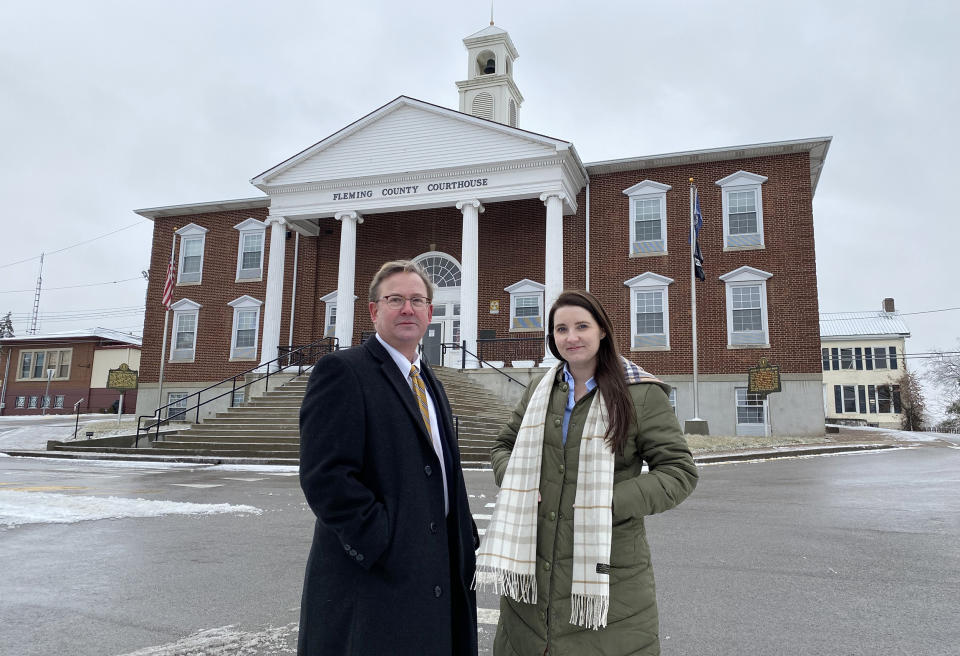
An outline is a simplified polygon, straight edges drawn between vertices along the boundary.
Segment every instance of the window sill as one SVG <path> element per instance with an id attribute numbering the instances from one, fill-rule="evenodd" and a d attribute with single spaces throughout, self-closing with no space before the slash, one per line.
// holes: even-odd
<path id="1" fill-rule="evenodd" d="M 765 250 L 765 244 L 761 244 L 757 245 L 733 246 L 725 245 L 722 252 L 750 251 L 755 250 Z"/>
<path id="2" fill-rule="evenodd" d="M 257 277 L 246 277 L 242 278 L 238 277 L 235 281 L 236 283 L 259 282 L 263 281 L 262 275 Z"/>
<path id="3" fill-rule="evenodd" d="M 197 286 L 202 284 L 202 281 L 183 281 L 185 282 L 178 281 L 176 285 L 176 286 L 180 287 L 181 286 Z"/>
<path id="4" fill-rule="evenodd" d="M 651 257 L 664 256 L 668 255 L 668 251 L 658 251 L 656 252 L 650 252 L 630 253 L 628 258 L 647 258 Z"/>
<path id="5" fill-rule="evenodd" d="M 508 331 L 511 333 L 542 333 L 544 332 L 543 328 L 512 328 Z"/>
<path id="6" fill-rule="evenodd" d="M 664 351 L 670 351 L 670 346 L 668 345 L 666 346 L 652 346 L 634 347 L 630 348 L 631 352 L 641 352 Z"/>
<path id="7" fill-rule="evenodd" d="M 173 364 L 174 363 L 192 363 L 196 360 L 193 358 L 189 359 L 171 359 L 170 358 L 169 363 Z"/>
<path id="8" fill-rule="evenodd" d="M 232 357 L 227 360 L 230 362 L 255 362 L 260 359 L 256 357 L 246 358 L 238 358 Z"/>
<path id="9" fill-rule="evenodd" d="M 733 350 L 756 349 L 767 349 L 771 348 L 770 344 L 744 344 L 738 345 L 728 344 L 727 349 Z"/>

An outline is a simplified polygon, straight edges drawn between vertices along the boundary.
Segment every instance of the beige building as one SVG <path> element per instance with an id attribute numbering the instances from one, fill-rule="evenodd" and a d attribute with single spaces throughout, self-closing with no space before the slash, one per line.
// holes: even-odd
<path id="1" fill-rule="evenodd" d="M 820 313 L 820 321 L 824 403 L 827 423 L 854 423 L 886 428 L 900 428 L 902 419 L 899 381 L 906 369 L 905 355 L 905 339 L 910 337 L 909 329 L 895 309 L 893 298 L 884 299 L 882 311 Z"/>

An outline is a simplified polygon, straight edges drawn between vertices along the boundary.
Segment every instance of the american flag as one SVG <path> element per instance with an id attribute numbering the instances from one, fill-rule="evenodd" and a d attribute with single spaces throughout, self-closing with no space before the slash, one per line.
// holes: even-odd
<path id="1" fill-rule="evenodd" d="M 174 284 L 174 260 L 172 254 L 169 262 L 167 274 L 163 290 L 162 301 L 162 305 L 168 310 L 171 308 Z"/>

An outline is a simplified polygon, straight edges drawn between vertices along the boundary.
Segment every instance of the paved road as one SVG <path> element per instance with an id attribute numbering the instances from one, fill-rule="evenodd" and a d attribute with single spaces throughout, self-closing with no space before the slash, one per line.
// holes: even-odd
<path id="1" fill-rule="evenodd" d="M 960 637 L 956 615 L 960 584 L 960 449 L 928 446 L 910 450 L 703 467 L 698 491 L 676 511 L 648 520 L 661 609 L 661 629 L 664 655 L 789 654 L 955 654 Z M 151 518 L 108 519 L 67 524 L 30 524 L 0 530 L 0 654 L 15 656 L 66 654 L 85 656 L 220 654 L 282 655 L 293 654 L 302 573 L 313 525 L 293 472 L 238 471 L 194 466 L 171 469 L 145 465 L 126 467 L 53 460 L 0 458 L 0 490 L 27 489 L 40 493 L 252 505 L 263 514 L 173 515 Z M 466 472 L 473 510 L 483 528 L 494 493 L 490 472 Z M 481 594 L 481 621 L 495 622 L 496 599 Z M 481 623 L 482 653 L 488 653 L 494 625 Z"/>

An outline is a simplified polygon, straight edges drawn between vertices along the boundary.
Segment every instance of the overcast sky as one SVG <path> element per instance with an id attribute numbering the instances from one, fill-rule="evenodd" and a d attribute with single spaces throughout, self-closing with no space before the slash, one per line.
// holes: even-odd
<path id="1" fill-rule="evenodd" d="M 0 2 L 0 194 L 5 227 L 0 253 L 0 315 L 12 310 L 17 335 L 27 333 L 41 251 L 45 253 L 40 331 L 45 332 L 105 326 L 141 334 L 145 284 L 139 273 L 148 266 L 153 224 L 132 213 L 138 208 L 258 196 L 249 179 L 402 94 L 457 109 L 456 81 L 467 77 L 463 38 L 489 24 L 488 2 L 275 0 L 271 3 L 209 0 Z M 957 119 L 960 4 L 954 1 L 667 2 L 594 0 L 580 3 L 533 0 L 495 3 L 495 22 L 509 32 L 520 53 L 513 75 L 524 96 L 519 127 L 573 141 L 585 162 L 680 151 L 824 136 L 834 137 L 814 200 L 820 311 L 880 309 L 882 298 L 892 295 L 912 330 L 907 352 L 957 348 L 960 310 L 912 314 L 960 307 L 955 276 L 958 240 L 956 177 L 960 135 Z M 53 252 L 124 227 L 107 238 Z"/>

